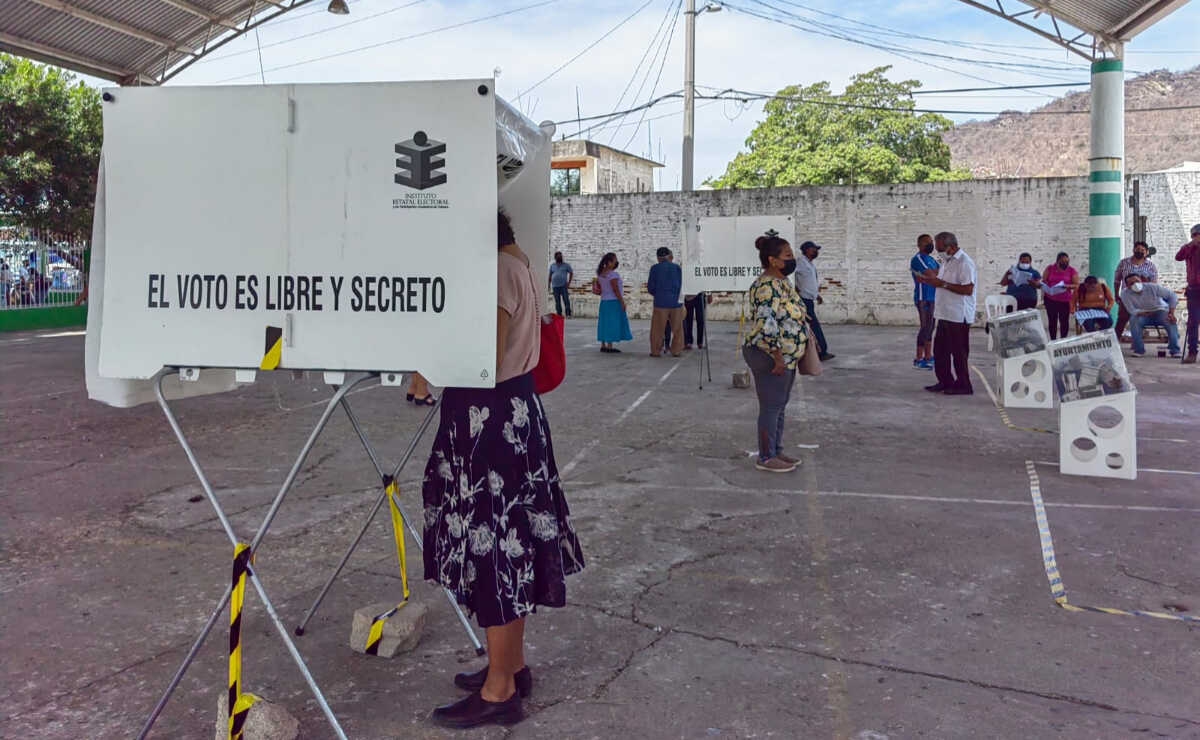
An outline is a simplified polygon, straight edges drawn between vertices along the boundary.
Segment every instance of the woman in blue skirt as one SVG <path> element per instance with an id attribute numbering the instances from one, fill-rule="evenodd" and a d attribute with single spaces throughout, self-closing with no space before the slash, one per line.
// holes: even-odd
<path id="1" fill-rule="evenodd" d="M 600 299 L 597 339 L 601 344 L 600 352 L 615 353 L 621 352 L 612 345 L 616 342 L 633 340 L 623 296 L 623 281 L 617 270 L 619 262 L 615 253 L 609 252 L 604 255 L 597 269 L 597 278 L 600 288 Z"/>

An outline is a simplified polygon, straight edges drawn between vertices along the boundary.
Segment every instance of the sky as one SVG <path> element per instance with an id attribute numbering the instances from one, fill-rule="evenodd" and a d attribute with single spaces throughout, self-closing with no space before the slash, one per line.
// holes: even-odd
<path id="1" fill-rule="evenodd" d="M 600 116 L 634 107 L 683 88 L 684 26 L 681 0 L 349 0 L 350 16 L 325 13 L 326 0 L 316 0 L 225 46 L 183 72 L 168 84 L 258 84 L 482 78 L 496 77 L 496 91 L 536 121 L 558 122 L 556 138 L 577 134 L 576 117 Z M 701 96 L 730 88 L 771 93 L 789 85 L 826 81 L 839 92 L 854 74 L 892 64 L 891 79 L 918 79 L 925 90 L 1082 82 L 1080 87 L 919 95 L 919 107 L 968 113 L 948 115 L 955 122 L 990 118 L 989 112 L 1033 109 L 1069 91 L 1087 89 L 1088 62 L 1021 28 L 954 0 L 729 0 L 721 11 L 701 13 L 696 20 L 696 85 Z M 585 133 L 592 140 L 660 161 L 656 190 L 679 189 L 682 133 L 682 100 L 672 99 Z M 721 174 L 762 116 L 761 104 L 699 99 L 695 106 L 695 182 Z M 1133 40 L 1126 48 L 1126 74 L 1161 69 L 1180 71 L 1200 65 L 1200 2 L 1191 2 Z"/>

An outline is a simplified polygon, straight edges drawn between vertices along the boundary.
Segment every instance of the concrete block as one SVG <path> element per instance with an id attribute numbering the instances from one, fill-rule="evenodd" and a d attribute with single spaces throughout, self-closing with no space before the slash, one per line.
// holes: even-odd
<path id="1" fill-rule="evenodd" d="M 391 658 L 398 653 L 410 651 L 418 644 L 425 624 L 428 608 L 424 603 L 410 600 L 385 622 L 377 655 L 381 657 Z M 349 647 L 356 652 L 365 653 L 367 640 L 371 626 L 376 616 L 384 613 L 396 606 L 395 602 L 379 602 L 361 608 L 354 613 Z"/>
<path id="2" fill-rule="evenodd" d="M 243 740 L 296 740 L 300 735 L 299 721 L 288 712 L 283 706 L 260 697 L 250 708 L 243 730 Z M 215 726 L 215 740 L 228 740 L 228 699 L 226 691 L 222 691 L 219 696 L 217 718 Z"/>

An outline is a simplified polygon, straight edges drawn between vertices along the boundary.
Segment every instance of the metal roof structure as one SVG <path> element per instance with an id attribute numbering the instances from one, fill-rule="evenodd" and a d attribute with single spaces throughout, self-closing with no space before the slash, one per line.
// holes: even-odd
<path id="1" fill-rule="evenodd" d="M 319 0 L 0 0 L 0 50 L 127 85 L 159 85 L 169 80 L 203 56 L 274 18 Z"/>
<path id="2" fill-rule="evenodd" d="M 251 30 L 297 8 L 324 0 L 0 0 L 0 50 L 129 85 L 158 85 L 166 82 L 203 56 Z M 1122 45 L 1188 1 L 1184 0 L 1007 0 L 959 0 L 964 3 L 1010 21 L 1089 60 L 1122 55 Z"/>
<path id="3" fill-rule="evenodd" d="M 959 0 L 966 4 L 1010 21 L 1057 44 L 1090 61 L 1096 61 L 1107 56 L 1123 57 L 1123 45 L 1189 1 L 1187 0 L 1025 0 L 1005 2 L 1001 0 Z"/>

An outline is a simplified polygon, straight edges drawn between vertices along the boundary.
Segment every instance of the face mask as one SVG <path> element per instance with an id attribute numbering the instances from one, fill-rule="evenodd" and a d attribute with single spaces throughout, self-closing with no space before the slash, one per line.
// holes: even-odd
<path id="1" fill-rule="evenodd" d="M 1144 288 L 1143 284 L 1139 282 L 1132 285 L 1131 288 L 1135 293 L 1141 293 Z"/>
<path id="2" fill-rule="evenodd" d="M 1024 270 L 1028 270 L 1031 269 L 1031 263 L 1019 263 L 1019 268 Z"/>
<path id="3" fill-rule="evenodd" d="M 794 259 L 789 259 L 784 261 L 784 265 L 781 271 L 784 276 L 789 276 L 795 272 L 797 265 L 797 261 Z"/>
<path id="4" fill-rule="evenodd" d="M 1140 251 L 1134 251 L 1134 258 L 1139 260 L 1147 258 L 1147 253 Z"/>
<path id="5" fill-rule="evenodd" d="M 921 248 L 921 251 L 925 254 L 930 254 L 933 252 L 934 248 L 932 244 L 928 244 Z"/>
<path id="6" fill-rule="evenodd" d="M 1061 269 L 1065 269 L 1069 266 L 1069 262 L 1065 261 L 1061 261 L 1057 264 Z"/>

